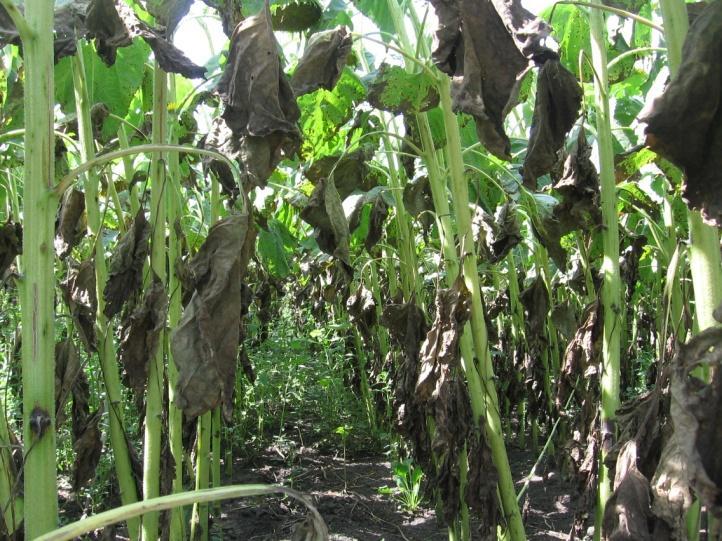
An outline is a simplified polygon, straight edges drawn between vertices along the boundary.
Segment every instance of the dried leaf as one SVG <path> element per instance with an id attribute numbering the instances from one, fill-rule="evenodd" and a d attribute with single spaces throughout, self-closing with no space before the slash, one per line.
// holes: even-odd
<path id="1" fill-rule="evenodd" d="M 493 217 L 486 213 L 480 207 L 476 207 L 473 226 L 480 239 L 480 246 L 479 253 L 483 255 L 484 259 L 493 264 L 498 262 L 502 259 L 522 240 L 520 222 L 515 205 L 512 201 L 508 201 L 497 208 Z"/>
<path id="2" fill-rule="evenodd" d="M 231 37 L 234 29 L 237 25 L 243 19 L 241 2 L 238 0 L 203 0 L 204 3 L 217 11 L 221 19 L 223 30 L 227 37 Z"/>
<path id="3" fill-rule="evenodd" d="M 474 116 L 479 139 L 490 152 L 501 159 L 510 160 L 510 143 L 503 126 L 504 119 L 509 110 L 515 105 L 521 81 L 528 66 L 530 56 L 540 62 L 556 55 L 541 45 L 542 40 L 549 34 L 549 27 L 522 7 L 519 0 L 431 0 L 440 22 L 436 35 L 438 44 L 433 53 L 434 60 L 439 69 L 452 76 L 452 94 L 454 109 Z"/>
<path id="4" fill-rule="evenodd" d="M 486 428 L 482 417 L 479 431 L 471 434 L 468 439 L 468 483 L 466 487 L 465 501 L 471 510 L 475 512 L 480 521 L 479 526 L 480 537 L 482 541 L 493 541 L 497 539 L 497 527 L 500 513 L 497 494 L 498 472 L 493 462 L 492 453 L 485 436 Z"/>
<path id="5" fill-rule="evenodd" d="M 584 129 L 580 128 L 578 136 L 571 152 L 565 162 L 563 176 L 553 187 L 561 197 L 561 203 L 555 206 L 553 213 L 555 220 L 560 224 L 559 233 L 564 234 L 579 229 L 591 230 L 601 225 L 601 211 L 599 179 L 595 167 L 590 158 L 591 154 L 591 147 L 588 143 Z"/>
<path id="6" fill-rule="evenodd" d="M 559 59 L 549 59 L 543 65 L 538 74 L 536 97 L 530 137 L 523 168 L 523 183 L 534 191 L 537 187 L 537 178 L 550 172 L 559 159 L 559 154 L 564 145 L 566 135 L 577 120 L 582 97 L 582 90 L 573 74 L 563 67 Z"/>
<path id="7" fill-rule="evenodd" d="M 333 180 L 321 179 L 316 185 L 307 205 L 301 212 L 301 218 L 315 228 L 315 235 L 320 249 L 325 252 L 338 258 L 341 262 L 350 267 L 349 228 L 339 194 Z"/>
<path id="8" fill-rule="evenodd" d="M 76 492 L 94 478 L 96 469 L 102 453 L 103 446 L 99 424 L 102 418 L 103 411 L 99 410 L 87 418 L 84 423 L 82 430 L 76 438 L 73 444 L 73 449 L 75 453 L 75 457 L 73 471 L 73 491 Z"/>
<path id="9" fill-rule="evenodd" d="M 351 50 L 352 40 L 345 27 L 339 26 L 334 29 L 312 34 L 307 43 L 302 56 L 291 78 L 291 84 L 297 97 L 321 88 L 332 90 L 339 78 L 346 64 L 348 56 Z"/>
<path id="10" fill-rule="evenodd" d="M 436 296 L 435 307 L 436 312 L 435 319 L 422 345 L 419 358 L 421 366 L 415 389 L 419 400 L 424 401 L 437 396 L 444 381 L 457 366 L 459 354 L 458 343 L 465 323 L 470 318 L 471 296 L 460 274 L 453 286 L 448 289 L 439 289 Z"/>
<path id="11" fill-rule="evenodd" d="M 85 209 L 85 205 L 84 192 L 75 189 L 65 191 L 58 213 L 58 218 L 56 224 L 55 249 L 58 257 L 62 259 L 68 256 L 74 247 L 78 245 L 85 233 L 85 225 L 82 219 Z"/>
<path id="12" fill-rule="evenodd" d="M 655 100 L 651 109 L 640 119 L 646 122 L 646 144 L 656 152 L 680 167 L 684 171 L 683 195 L 690 208 L 701 210 L 704 220 L 711 224 L 722 227 L 722 178 L 719 173 L 722 168 L 722 65 L 719 60 L 722 55 L 722 2 L 711 2 L 695 20 L 689 30 L 683 47 L 681 64 L 676 75 L 661 97 Z"/>
<path id="13" fill-rule="evenodd" d="M 600 301 L 596 301 L 585 309 L 582 319 L 583 323 L 576 332 L 572 340 L 568 343 L 564 356 L 556 402 L 557 407 L 561 408 L 566 402 L 569 392 L 573 388 L 578 377 L 583 379 L 587 374 L 588 369 L 596 366 L 601 346 L 602 322 L 601 312 L 602 310 Z"/>
<path id="14" fill-rule="evenodd" d="M 186 417 L 193 418 L 215 407 L 222 402 L 226 418 L 230 420 L 232 412 L 232 400 L 235 381 L 235 369 L 238 353 L 240 317 L 242 306 L 240 283 L 245 264 L 243 250 L 251 228 L 249 215 L 233 215 L 219 221 L 210 229 L 207 239 L 189 265 L 195 288 L 191 301 L 185 308 L 180 321 L 171 338 L 171 351 L 179 372 L 176 401 Z"/>
<path id="15" fill-rule="evenodd" d="M 16 256 L 22 253 L 22 225 L 19 223 L 14 223 L 9 220 L 0 227 L 0 278 L 4 277 L 6 272 L 12 264 Z"/>
<path id="16" fill-rule="evenodd" d="M 374 148 L 364 146 L 362 149 L 343 155 L 326 156 L 314 161 L 305 171 L 305 176 L 316 185 L 323 179 L 332 177 L 341 200 L 343 200 L 356 190 L 368 192 L 378 184 L 378 177 L 374 174 L 366 163 L 373 155 Z"/>
<path id="17" fill-rule="evenodd" d="M 602 527 L 603 539 L 610 541 L 651 541 L 652 537 L 649 527 L 649 522 L 651 517 L 650 500 L 650 484 L 646 477 L 639 472 L 637 465 L 636 441 L 630 440 L 624 445 L 617 461 L 614 484 L 614 490 L 605 507 Z"/>
<path id="18" fill-rule="evenodd" d="M 151 228 L 145 217 L 144 210 L 140 209 L 128 231 L 120 238 L 109 262 L 109 275 L 103 295 L 106 305 L 104 311 L 106 317 L 111 318 L 120 311 L 124 303 L 141 289 L 143 267 L 149 251 L 149 243 Z"/>
<path id="19" fill-rule="evenodd" d="M 65 416 L 64 409 L 70 397 L 74 387 L 79 378 L 84 378 L 78 352 L 73 343 L 69 338 L 55 344 L 55 397 L 56 427 L 61 426 L 65 420 Z"/>
<path id="20" fill-rule="evenodd" d="M 273 33 L 268 4 L 260 13 L 239 23 L 232 35 L 228 62 L 218 85 L 218 91 L 225 105 L 222 116 L 238 142 L 239 156 L 246 182 L 251 186 L 265 186 L 267 179 L 283 157 L 294 154 L 300 143 L 300 134 L 296 124 L 300 115 L 292 88 L 281 68 L 278 44 Z"/>
<path id="21" fill-rule="evenodd" d="M 347 299 L 346 304 L 346 308 L 349 314 L 351 322 L 355 324 L 367 343 L 372 341 L 372 330 L 376 323 L 376 303 L 370 290 L 368 290 L 361 282 L 358 288 L 354 294 Z"/>
<path id="22" fill-rule="evenodd" d="M 139 396 L 143 396 L 147 383 L 150 360 L 155 355 L 161 333 L 165 326 L 168 304 L 168 298 L 163 283 L 154 275 L 152 284 L 145 293 L 142 303 L 133 310 L 123 321 L 121 326 L 119 359 L 124 369 L 124 381 Z"/>
<path id="23" fill-rule="evenodd" d="M 98 54 L 107 65 L 114 65 L 117 48 L 130 45 L 134 37 L 140 37 L 146 41 L 153 51 L 155 57 L 162 69 L 167 72 L 180 74 L 190 79 L 201 78 L 205 76 L 206 69 L 193 63 L 178 49 L 164 37 L 162 33 L 140 20 L 131 7 L 121 0 L 91 0 L 88 7 L 85 23 L 89 36 L 95 38 Z M 169 9 L 165 11 L 165 15 L 174 19 L 166 21 L 166 24 L 175 25 L 181 16 L 182 10 Z M 186 1 L 174 3 L 183 8 Z"/>
<path id="24" fill-rule="evenodd" d="M 60 284 L 60 288 L 78 334 L 88 353 L 94 353 L 97 347 L 95 329 L 95 323 L 97 307 L 95 270 L 93 260 L 87 260 L 78 264 L 68 258 L 68 271 L 66 279 Z"/>
<path id="25" fill-rule="evenodd" d="M 525 290 L 520 295 L 520 301 L 524 307 L 529 339 L 541 341 L 545 340 L 546 321 L 549 310 L 549 292 L 542 276 L 537 276 L 533 283 Z"/>
<path id="26" fill-rule="evenodd" d="M 671 415 L 674 426 L 673 437 L 681 455 L 685 457 L 685 475 L 687 481 L 703 504 L 718 518 L 722 516 L 722 433 L 719 429 L 719 420 L 722 413 L 722 327 L 713 327 L 702 332 L 681 347 L 674 361 L 671 384 Z M 711 381 L 706 383 L 693 374 L 693 370 L 704 366 L 709 367 Z"/>

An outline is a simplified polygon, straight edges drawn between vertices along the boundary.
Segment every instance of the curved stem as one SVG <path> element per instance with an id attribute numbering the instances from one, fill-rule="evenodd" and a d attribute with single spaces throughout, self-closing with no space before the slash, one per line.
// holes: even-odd
<path id="1" fill-rule="evenodd" d="M 5 10 L 11 19 L 17 30 L 21 40 L 24 43 L 32 40 L 36 38 L 37 34 L 31 27 L 26 19 L 14 2 L 11 0 L 0 0 L 0 4 Z"/>
<path id="2" fill-rule="evenodd" d="M 101 529 L 107 526 L 152 512 L 158 512 L 197 503 L 203 503 L 245 497 L 261 496 L 281 493 L 303 503 L 312 513 L 316 523 L 325 529 L 325 523 L 315 507 L 299 492 L 283 486 L 255 484 L 233 485 L 225 487 L 194 491 L 155 498 L 116 508 L 73 523 L 36 538 L 35 541 L 69 541 L 89 532 Z"/>

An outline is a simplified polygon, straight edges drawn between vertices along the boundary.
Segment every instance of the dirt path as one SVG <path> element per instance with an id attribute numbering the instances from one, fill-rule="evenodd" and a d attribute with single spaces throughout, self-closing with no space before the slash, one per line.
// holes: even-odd
<path id="1" fill-rule="evenodd" d="M 254 461 L 262 466 L 238 464 L 227 483 L 282 483 L 312 496 L 328 526 L 333 541 L 446 541 L 448 537 L 445 528 L 437 522 L 434 510 L 426 508 L 414 516 L 399 510 L 390 496 L 379 494 L 379 487 L 394 486 L 390 464 L 382 457 L 355 457 L 345 460 L 340 456 L 326 456 L 313 449 L 302 448 L 291 460 L 278 450 L 272 448 Z M 291 540 L 295 526 L 304 520 L 305 512 L 299 506 L 280 499 L 232 501 L 223 505 L 221 518 L 213 526 L 214 537 L 219 538 L 221 533 L 225 540 L 269 541 Z M 572 519 L 573 486 L 561 480 L 559 475 L 552 472 L 532 479 L 524 507 L 528 538 L 535 540 L 567 539 Z M 513 452 L 511 456 L 512 465 L 519 483 L 531 468 L 536 457 L 528 452 Z"/>

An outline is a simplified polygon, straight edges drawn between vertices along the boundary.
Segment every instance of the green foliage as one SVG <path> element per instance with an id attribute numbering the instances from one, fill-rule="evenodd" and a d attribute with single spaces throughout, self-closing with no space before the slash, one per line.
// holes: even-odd
<path id="1" fill-rule="evenodd" d="M 436 81 L 427 72 L 415 73 L 409 73 L 403 67 L 383 64 L 377 72 L 370 75 L 366 78 L 370 83 L 369 101 L 378 108 L 396 113 L 402 112 L 412 114 L 424 111 L 430 108 L 434 101 L 438 102 L 438 94 L 436 90 Z"/>
<path id="2" fill-rule="evenodd" d="M 303 135 L 302 155 L 316 158 L 333 155 L 342 152 L 346 147 L 346 139 L 349 129 L 343 126 L 352 119 L 356 105 L 362 101 L 365 96 L 365 90 L 359 78 L 349 69 L 345 69 L 334 89 L 330 91 L 322 89 L 300 97 L 298 103 L 301 110 L 300 124 Z"/>
<path id="3" fill-rule="evenodd" d="M 424 476 L 423 471 L 409 460 L 402 461 L 392 464 L 393 478 L 396 484 L 395 488 L 385 487 L 380 487 L 379 492 L 383 494 L 391 495 L 404 511 L 415 513 L 423 503 L 424 499 L 421 490 L 422 483 Z"/>
<path id="4" fill-rule="evenodd" d="M 260 261 L 264 268 L 271 276 L 281 279 L 286 278 L 291 272 L 291 259 L 297 246 L 297 242 L 282 222 L 271 218 L 268 222 L 268 229 L 260 228 L 258 233 L 257 242 L 257 251 Z"/>
<path id="5" fill-rule="evenodd" d="M 131 46 L 118 49 L 116 64 L 110 67 L 106 66 L 89 45 L 83 46 L 88 88 L 91 104 L 104 103 L 112 114 L 125 118 L 133 97 L 143 81 L 145 65 L 150 49 L 142 40 L 135 40 Z M 71 58 L 66 56 L 55 67 L 55 93 L 62 110 L 67 114 L 75 114 L 75 102 Z M 101 135 L 106 138 L 115 134 L 120 124 L 120 120 L 110 117 L 104 122 Z"/>

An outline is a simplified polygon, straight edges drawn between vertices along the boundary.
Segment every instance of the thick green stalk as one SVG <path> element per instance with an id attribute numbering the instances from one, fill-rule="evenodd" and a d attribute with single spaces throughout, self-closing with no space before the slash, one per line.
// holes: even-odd
<path id="1" fill-rule="evenodd" d="M 520 541 L 526 538 L 519 508 L 516 498 L 513 481 L 504 442 L 498 407 L 498 400 L 493 381 L 493 370 L 488 345 L 487 334 L 476 263 L 477 259 L 469 209 L 468 186 L 465 177 L 457 119 L 452 109 L 449 79 L 443 78 L 439 85 L 440 97 L 440 105 L 443 113 L 447 140 L 447 146 L 451 188 L 460 244 L 463 274 L 467 287 L 471 293 L 472 304 L 471 327 L 478 368 L 486 396 L 487 436 L 499 477 L 498 486 L 509 536 L 512 541 Z"/>
<path id="2" fill-rule="evenodd" d="M 605 465 L 605 459 L 614 441 L 615 435 L 614 419 L 619 403 L 620 373 L 621 299 L 621 284 L 619 264 L 619 244 L 618 221 L 616 206 L 616 190 L 608 86 L 606 41 L 604 15 L 600 10 L 592 9 L 589 14 L 593 65 L 598 77 L 595 81 L 595 89 L 597 129 L 597 142 L 599 151 L 603 232 L 602 230 L 604 257 L 602 266 L 603 282 L 601 294 L 604 320 L 601 385 L 601 409 L 600 413 L 602 445 L 599 466 L 599 483 L 595 522 L 595 539 L 599 539 L 601 534 L 601 521 L 606 503 L 611 493 L 611 487 L 608 469 Z"/>
<path id="3" fill-rule="evenodd" d="M 216 407 L 212 413 L 212 423 L 211 446 L 212 452 L 211 475 L 211 486 L 216 488 L 221 486 L 221 463 L 220 458 L 222 450 L 221 443 L 222 426 L 221 411 L 220 407 Z M 221 510 L 220 503 L 216 502 L 213 507 L 214 514 L 219 514 Z"/>
<path id="4" fill-rule="evenodd" d="M 105 304 L 103 294 L 108 276 L 103 242 L 95 241 L 95 269 L 97 306 L 96 323 L 98 342 L 98 353 L 104 380 L 109 418 L 110 434 L 116 473 L 120 490 L 121 502 L 125 505 L 136 502 L 138 498 L 126 434 L 124 426 L 122 393 L 112 328 L 108 328 L 108 320 L 104 314 Z M 95 151 L 90 110 L 90 102 L 85 77 L 83 49 L 79 43 L 77 54 L 72 58 L 73 76 L 81 161 L 86 162 L 95 158 Z M 89 170 L 86 177 L 85 188 L 85 200 L 89 231 L 97 240 L 100 236 L 102 227 L 98 196 L 100 180 L 95 170 Z M 127 525 L 131 539 L 138 539 L 140 520 L 135 518 Z"/>
<path id="5" fill-rule="evenodd" d="M 25 509 L 25 539 L 32 539 L 56 527 L 57 517 L 56 439 L 54 401 L 55 376 L 54 370 L 54 224 L 58 200 L 51 195 L 54 170 L 53 108 L 54 104 L 53 59 L 53 4 L 38 0 L 29 0 L 25 6 L 25 16 L 31 35 L 26 35 L 23 44 L 25 79 L 25 150 L 23 206 L 23 265 L 25 272 L 22 282 L 22 360 L 24 455 L 24 494 L 26 501 L 33 503 Z"/>
<path id="6" fill-rule="evenodd" d="M 181 205 L 179 157 L 177 153 L 171 153 L 168 157 L 169 171 L 166 196 L 167 220 L 169 226 L 168 265 L 169 270 L 168 281 L 170 294 L 168 316 L 169 328 L 174 330 L 180 320 L 182 313 L 181 297 L 182 293 L 179 280 L 176 275 L 175 270 L 176 261 L 181 254 L 181 246 L 175 226 L 175 222 L 179 217 Z M 182 411 L 175 404 L 175 391 L 179 377 L 177 368 L 171 357 L 168 334 L 166 336 L 166 350 L 169 356 L 167 365 L 168 383 L 168 436 L 171 455 L 176 465 L 172 488 L 172 493 L 180 493 L 183 489 L 183 474 Z M 169 535 L 171 541 L 185 539 L 185 523 L 182 509 L 174 508 L 171 512 Z M 172 100 L 177 101 L 174 77 L 170 77 L 170 95 Z M 177 136 L 174 132 L 171 137 L 171 144 L 177 144 Z"/>
<path id="7" fill-rule="evenodd" d="M 158 347 L 150 362 L 146 399 L 143 469 L 143 500 L 159 497 L 160 487 L 161 421 L 162 417 L 164 384 L 164 347 Z M 163 284 L 167 281 L 166 268 L 166 208 L 165 201 L 166 179 L 165 158 L 162 153 L 158 152 L 152 155 L 150 176 L 151 184 L 151 197 L 150 220 L 152 231 L 152 239 L 150 263 L 151 281 L 155 275 Z M 168 88 L 167 75 L 156 62 L 154 68 L 152 139 L 153 144 L 164 144 L 168 142 L 167 119 Z M 143 541 L 155 541 L 158 537 L 158 513 L 149 513 L 143 518 L 142 535 Z M 163 345 L 165 338 L 162 331 L 158 342 Z"/>

